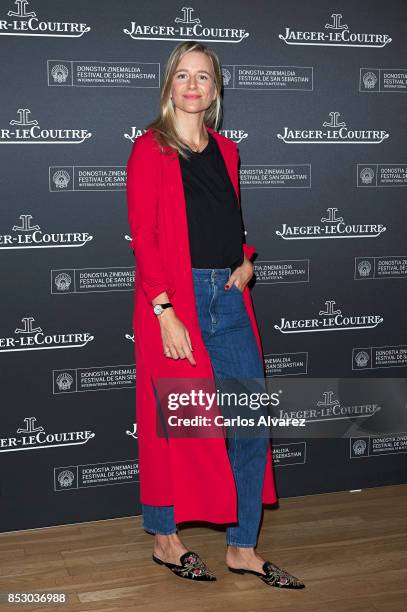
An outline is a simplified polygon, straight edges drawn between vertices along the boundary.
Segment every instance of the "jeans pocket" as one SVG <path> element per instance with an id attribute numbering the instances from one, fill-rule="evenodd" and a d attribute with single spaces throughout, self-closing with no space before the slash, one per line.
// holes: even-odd
<path id="1" fill-rule="evenodd" d="M 233 283 L 231 287 L 231 288 L 236 290 L 239 294 L 243 295 L 243 291 L 237 287 L 235 283 Z"/>

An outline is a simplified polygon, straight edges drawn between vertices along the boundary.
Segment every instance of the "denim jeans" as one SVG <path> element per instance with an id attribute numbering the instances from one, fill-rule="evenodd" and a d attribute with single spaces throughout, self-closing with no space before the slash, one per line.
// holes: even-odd
<path id="1" fill-rule="evenodd" d="M 249 379 L 262 379 L 265 391 L 263 363 L 243 299 L 243 293 L 234 284 L 228 291 L 224 286 L 231 273 L 231 268 L 218 268 L 212 269 L 192 268 L 197 310 L 201 333 L 210 358 L 215 380 L 224 378 Z M 267 434 L 260 437 L 240 438 L 234 433 L 228 439 L 228 454 L 236 485 L 238 522 L 229 525 L 226 530 L 226 544 L 242 547 L 256 547 L 257 538 L 262 508 L 262 491 L 269 439 Z M 178 532 L 174 518 L 173 506 L 155 506 L 142 504 L 143 520 L 143 528 L 150 533 L 167 535 Z"/>

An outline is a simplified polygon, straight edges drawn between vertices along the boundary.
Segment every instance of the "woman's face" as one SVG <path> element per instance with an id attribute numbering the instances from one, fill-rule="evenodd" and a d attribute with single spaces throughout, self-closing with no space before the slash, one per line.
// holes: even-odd
<path id="1" fill-rule="evenodd" d="M 190 51 L 184 55 L 178 65 L 173 77 L 171 91 L 172 100 L 175 106 L 175 114 L 178 110 L 190 113 L 204 112 L 210 105 L 217 95 L 213 69 L 211 59 L 204 53 L 197 51 Z"/>

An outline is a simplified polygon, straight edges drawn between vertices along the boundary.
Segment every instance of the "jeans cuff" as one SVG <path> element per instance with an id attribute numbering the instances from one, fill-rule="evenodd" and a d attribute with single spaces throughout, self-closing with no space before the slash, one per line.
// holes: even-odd
<path id="1" fill-rule="evenodd" d="M 143 525 L 143 529 L 147 532 L 156 535 L 171 535 L 177 533 L 177 530 L 167 531 L 169 532 L 164 532 L 148 528 Z"/>
<path id="2" fill-rule="evenodd" d="M 256 545 L 256 543 L 250 544 L 245 543 L 241 543 L 231 542 L 227 541 L 227 545 L 231 546 L 247 548 L 254 548 Z"/>

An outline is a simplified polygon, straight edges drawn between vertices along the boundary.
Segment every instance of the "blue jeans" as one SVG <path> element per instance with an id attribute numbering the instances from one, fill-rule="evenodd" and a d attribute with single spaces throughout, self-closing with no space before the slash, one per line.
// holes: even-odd
<path id="1" fill-rule="evenodd" d="M 234 284 L 228 291 L 224 286 L 231 273 L 231 268 L 220 268 L 212 269 L 192 268 L 197 310 L 201 333 L 210 358 L 215 379 L 260 379 L 264 382 L 261 391 L 265 391 L 263 363 L 243 299 L 243 294 Z M 226 529 L 226 544 L 242 547 L 256 547 L 257 538 L 262 508 L 262 491 L 269 440 L 268 436 L 246 438 L 238 438 L 235 432 L 228 440 L 228 454 L 236 485 L 238 512 L 238 522 Z M 178 532 L 174 518 L 173 506 L 155 506 L 142 504 L 143 520 L 143 528 L 149 533 L 167 535 Z"/>

